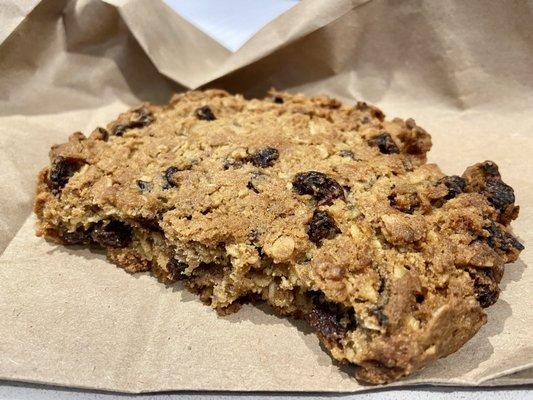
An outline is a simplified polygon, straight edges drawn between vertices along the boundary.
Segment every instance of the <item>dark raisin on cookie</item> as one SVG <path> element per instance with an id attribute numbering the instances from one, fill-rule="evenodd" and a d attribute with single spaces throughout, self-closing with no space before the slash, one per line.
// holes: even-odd
<path id="1" fill-rule="evenodd" d="M 162 218 L 162 214 L 158 212 L 155 216 L 151 217 L 149 217 L 139 216 L 135 218 L 135 221 L 144 228 L 148 230 L 162 233 L 163 231 L 159 224 Z"/>
<path id="2" fill-rule="evenodd" d="M 142 107 L 134 111 L 134 117 L 130 122 L 129 124 L 130 128 L 136 128 L 145 127 L 151 124 L 155 119 L 153 116 L 152 112 L 150 111 L 145 107 Z"/>
<path id="3" fill-rule="evenodd" d="M 356 104 L 355 108 L 360 111 L 368 111 L 373 117 L 378 119 L 379 121 L 383 121 L 385 117 L 385 115 L 381 110 L 374 106 L 369 105 L 365 102 L 359 101 Z"/>
<path id="4" fill-rule="evenodd" d="M 105 128 L 99 127 L 95 129 L 94 137 L 98 140 L 107 141 L 109 137 L 109 133 Z"/>
<path id="5" fill-rule="evenodd" d="M 206 105 L 195 110 L 195 114 L 197 118 L 197 119 L 201 120 L 212 121 L 216 119 L 216 118 L 209 106 Z"/>
<path id="6" fill-rule="evenodd" d="M 117 125 L 113 127 L 112 131 L 113 135 L 118 136 L 120 137 L 124 135 L 124 134 L 128 128 L 128 125 L 126 124 L 117 124 Z"/>
<path id="7" fill-rule="evenodd" d="M 276 95 L 272 97 L 273 102 L 277 104 L 282 104 L 284 103 L 284 99 L 280 96 L 278 95 Z"/>
<path id="8" fill-rule="evenodd" d="M 501 212 L 504 212 L 507 206 L 513 204 L 515 200 L 514 190 L 509 185 L 505 184 L 502 180 L 498 179 L 488 179 L 485 184 L 483 192 L 487 199 L 495 208 Z"/>
<path id="9" fill-rule="evenodd" d="M 180 169 L 174 166 L 169 166 L 165 171 L 163 176 L 164 178 L 164 184 L 162 188 L 167 189 L 171 187 L 175 187 L 179 186 L 179 183 L 176 176 L 175 175 L 179 170 Z"/>
<path id="10" fill-rule="evenodd" d="M 378 119 L 378 120 L 383 121 L 385 117 L 385 115 L 380 109 L 374 108 L 373 112 L 373 116 Z"/>
<path id="11" fill-rule="evenodd" d="M 501 228 L 497 224 L 493 223 L 488 227 L 484 228 L 490 233 L 487 239 L 487 243 L 493 248 L 503 250 L 501 251 L 506 252 L 514 248 L 519 251 L 523 251 L 524 247 L 515 237 Z"/>
<path id="12" fill-rule="evenodd" d="M 499 212 L 498 221 L 506 225 L 518 216 L 519 207 L 514 205 L 515 198 L 514 189 L 502 181 L 497 165 L 491 161 L 484 161 L 486 162 L 476 164 L 466 169 L 462 176 L 466 180 L 467 186 L 467 191 L 481 194 L 486 198 L 488 203 L 492 206 Z"/>
<path id="13" fill-rule="evenodd" d="M 249 189 L 258 194 L 259 192 L 257 188 L 253 185 L 252 181 L 248 181 L 247 185 L 245 186 Z"/>
<path id="14" fill-rule="evenodd" d="M 493 268 L 468 268 L 466 269 L 472 280 L 475 297 L 483 308 L 488 307 L 496 302 L 499 296 L 500 290 L 498 284 L 503 273 L 503 266 L 500 272 Z"/>
<path id="15" fill-rule="evenodd" d="M 422 294 L 419 293 L 415 294 L 415 301 L 419 304 L 423 303 L 425 299 L 425 296 Z"/>
<path id="16" fill-rule="evenodd" d="M 61 230 L 61 237 L 66 244 L 71 245 L 78 245 L 87 244 L 91 242 L 90 230 L 87 230 L 82 227 L 78 227 L 75 231 Z"/>
<path id="17" fill-rule="evenodd" d="M 307 316 L 307 320 L 314 330 L 328 340 L 336 340 L 340 339 L 350 330 L 355 329 L 357 325 L 354 311 L 334 302 L 327 301 L 322 293 L 318 292 L 308 292 L 309 297 L 312 299 L 313 307 Z"/>
<path id="18" fill-rule="evenodd" d="M 340 339 L 345 335 L 346 331 L 345 327 L 342 326 L 337 314 L 331 313 L 328 309 L 315 307 L 309 314 L 308 319 L 310 324 L 312 328 L 323 336 L 328 339 Z"/>
<path id="19" fill-rule="evenodd" d="M 169 260 L 166 267 L 170 275 L 170 279 L 175 280 L 181 280 L 186 279 L 186 275 L 184 273 L 186 269 L 189 266 L 184 262 L 180 261 L 173 257 L 169 259 Z"/>
<path id="20" fill-rule="evenodd" d="M 279 153 L 278 150 L 272 147 L 266 147 L 256 151 L 256 152 L 249 157 L 249 160 L 254 166 L 264 168 L 271 167 L 274 163 L 279 157 Z"/>
<path id="21" fill-rule="evenodd" d="M 313 196 L 318 201 L 318 205 L 329 204 L 335 199 L 339 198 L 344 200 L 345 196 L 342 186 L 329 176 L 321 172 L 313 171 L 306 172 L 303 172 L 296 174 L 292 182 L 294 188 L 298 194 L 303 195 L 307 194 Z"/>
<path id="22" fill-rule="evenodd" d="M 444 198 L 447 200 L 454 198 L 465 190 L 466 186 L 465 180 L 461 177 L 455 175 L 451 176 L 447 176 L 441 179 L 438 183 L 443 183 L 448 189 L 448 194 Z"/>
<path id="23" fill-rule="evenodd" d="M 136 128 L 140 128 L 145 127 L 149 125 L 155 120 L 152 113 L 145 107 L 141 107 L 133 112 L 133 118 L 129 121 L 117 124 L 112 130 L 113 135 L 118 136 L 123 136 L 126 131 L 130 129 Z"/>
<path id="24" fill-rule="evenodd" d="M 150 192 L 152 188 L 152 186 L 151 182 L 149 182 L 141 180 L 137 180 L 137 185 L 141 191 L 142 193 Z"/>
<path id="25" fill-rule="evenodd" d="M 103 224 L 98 225 L 92 230 L 91 236 L 94 241 L 104 247 L 122 248 L 128 246 L 132 239 L 132 228 L 124 222 L 113 220 L 105 225 Z"/>
<path id="26" fill-rule="evenodd" d="M 498 178 L 502 175 L 500 175 L 498 166 L 495 163 L 491 161 L 486 161 L 482 163 L 481 167 L 483 170 L 485 174 L 493 176 Z"/>
<path id="27" fill-rule="evenodd" d="M 323 239 L 330 239 L 337 235 L 340 231 L 335 222 L 328 212 L 319 210 L 315 210 L 311 219 L 308 225 L 308 235 L 310 240 L 317 245 L 320 244 Z"/>
<path id="28" fill-rule="evenodd" d="M 494 304 L 497 300 L 499 296 L 499 291 L 495 285 L 481 284 L 475 284 L 474 289 L 476 298 L 482 307 L 486 308 Z"/>
<path id="29" fill-rule="evenodd" d="M 378 147 L 381 153 L 386 154 L 395 154 L 400 153 L 400 150 L 392 138 L 390 134 L 386 132 L 379 133 L 380 134 L 369 139 L 367 143 L 373 147 Z"/>
<path id="30" fill-rule="evenodd" d="M 57 193 L 67 184 L 69 180 L 84 164 L 82 160 L 74 158 L 59 156 L 57 156 L 54 160 L 48 176 L 48 185 L 53 193 Z"/>

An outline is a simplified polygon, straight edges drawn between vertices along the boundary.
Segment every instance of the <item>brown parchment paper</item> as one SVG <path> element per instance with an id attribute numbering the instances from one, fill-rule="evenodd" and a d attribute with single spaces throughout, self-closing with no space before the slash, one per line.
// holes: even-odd
<path id="1" fill-rule="evenodd" d="M 233 54 L 158 1 L 144 0 L 29 0 L 4 2 L 0 10 L 0 328 L 0 379 L 16 380 L 128 392 L 179 390 L 355 391 L 370 389 L 350 377 L 351 370 L 334 364 L 311 333 L 298 321 L 276 318 L 266 308 L 245 307 L 239 313 L 221 318 L 178 285 L 166 287 L 144 273 L 132 276 L 106 262 L 104 255 L 84 249 L 56 246 L 34 236 L 34 218 L 31 211 L 35 174 L 47 161 L 48 148 L 78 129 L 86 133 L 139 101 L 166 102 L 172 92 L 203 85 L 221 87 L 250 96 L 263 94 L 270 86 L 310 94 L 327 93 L 351 103 L 358 99 L 378 104 L 389 116 L 413 117 L 433 135 L 434 146 L 428 157 L 450 175 L 460 173 L 470 164 L 487 159 L 497 161 L 504 178 L 515 190 L 521 214 L 512 226 L 526 247 L 519 260 L 506 268 L 500 300 L 487 310 L 489 322 L 459 351 L 397 384 L 493 385 L 533 383 L 532 246 L 533 161 L 533 1 L 347 1 L 303 1 L 265 27 Z"/>

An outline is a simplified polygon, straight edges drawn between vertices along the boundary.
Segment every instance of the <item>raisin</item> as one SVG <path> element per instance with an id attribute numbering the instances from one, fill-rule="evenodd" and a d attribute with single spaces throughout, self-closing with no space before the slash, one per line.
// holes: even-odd
<path id="1" fill-rule="evenodd" d="M 106 247 L 121 248 L 128 246 L 132 239 L 132 228 L 123 222 L 115 220 L 111 220 L 107 225 L 99 225 L 92 230 L 91 236 L 93 240 L 102 246 Z"/>
<path id="2" fill-rule="evenodd" d="M 249 160 L 254 166 L 264 168 L 271 167 L 274 163 L 279 157 L 279 153 L 278 150 L 272 147 L 267 147 L 260 149 L 250 156 Z"/>
<path id="3" fill-rule="evenodd" d="M 112 129 L 112 133 L 116 136 L 123 136 L 126 131 L 130 129 L 137 128 L 141 128 L 150 125 L 154 120 L 153 114 L 145 107 L 142 107 L 134 111 L 134 116 L 130 121 L 123 123 L 118 124 Z"/>
<path id="4" fill-rule="evenodd" d="M 138 128 L 145 127 L 151 124 L 155 119 L 152 114 L 147 108 L 143 107 L 141 107 L 141 108 L 135 111 L 135 117 L 131 120 L 129 124 L 130 128 Z"/>
<path id="5" fill-rule="evenodd" d="M 329 214 L 328 212 L 319 210 L 315 210 L 312 218 L 309 223 L 308 230 L 308 235 L 311 241 L 318 245 L 322 240 L 327 238 L 331 239 L 341 231 L 337 226 L 333 218 Z"/>
<path id="6" fill-rule="evenodd" d="M 499 179 L 490 179 L 486 181 L 485 186 L 483 193 L 487 198 L 488 201 L 497 209 L 501 212 L 504 212 L 507 206 L 513 204 L 515 200 L 514 191 L 511 187 Z"/>
<path id="7" fill-rule="evenodd" d="M 331 340 L 336 340 L 341 338 L 346 334 L 348 330 L 355 329 L 357 324 L 356 323 L 354 311 L 343 306 L 326 300 L 324 295 L 319 292 L 307 292 L 311 298 L 313 303 L 313 308 L 307 316 L 307 319 L 312 328 L 325 338 Z"/>
<path id="8" fill-rule="evenodd" d="M 486 284 L 475 284 L 474 287 L 476 299 L 477 299 L 481 306 L 481 307 L 486 308 L 494 304 L 497 300 L 499 296 L 499 290 L 494 286 Z"/>
<path id="9" fill-rule="evenodd" d="M 165 182 L 163 186 L 164 189 L 167 189 L 171 187 L 176 187 L 180 184 L 179 183 L 176 178 L 175 175 L 179 170 L 180 169 L 174 166 L 170 166 L 165 170 L 164 175 L 164 180 Z"/>
<path id="10" fill-rule="evenodd" d="M 441 179 L 438 183 L 443 183 L 448 189 L 448 194 L 444 198 L 447 200 L 454 198 L 465 190 L 466 186 L 466 181 L 462 178 L 458 176 L 454 175 L 452 176 L 447 176 Z"/>
<path id="11" fill-rule="evenodd" d="M 229 157 L 224 160 L 223 166 L 224 170 L 241 168 L 243 164 L 248 162 L 257 167 L 264 168 L 273 166 L 275 161 L 279 158 L 279 154 L 278 150 L 272 147 L 266 147 L 256 151 L 256 152 L 249 156 L 243 158 L 237 159 Z"/>
<path id="12" fill-rule="evenodd" d="M 113 135 L 118 136 L 120 137 L 124 135 L 124 134 L 128 128 L 128 125 L 126 124 L 117 124 L 112 130 Z"/>
<path id="13" fill-rule="evenodd" d="M 386 154 L 395 154 L 400 153 L 400 150 L 392 138 L 390 134 L 386 132 L 383 132 L 378 135 L 368 140 L 368 144 L 373 147 L 378 147 L 381 153 Z"/>
<path id="14" fill-rule="evenodd" d="M 309 315 L 309 322 L 312 328 L 328 339 L 338 339 L 343 337 L 346 332 L 345 328 L 340 324 L 340 321 L 337 315 L 332 313 L 327 312 L 327 310 L 320 308 L 314 308 Z"/>
<path id="15" fill-rule="evenodd" d="M 180 261 L 173 257 L 169 259 L 169 260 L 166 267 L 168 271 L 170 274 L 170 278 L 173 280 L 181 280 L 186 279 L 186 275 L 184 273 L 186 269 L 189 266 L 184 262 Z"/>
<path id="16" fill-rule="evenodd" d="M 487 200 L 501 215 L 498 216 L 498 220 L 506 224 L 515 219 L 518 213 L 518 207 L 514 206 L 515 197 L 513 189 L 508 185 L 502 181 L 497 165 L 491 161 L 487 161 L 474 165 L 468 168 L 462 175 L 467 180 L 468 191 L 472 192 L 476 192 L 484 196 Z"/>
<path id="17" fill-rule="evenodd" d="M 282 104 L 284 103 L 284 99 L 280 96 L 278 95 L 276 95 L 272 97 L 273 102 L 277 104 Z"/>
<path id="18" fill-rule="evenodd" d="M 339 156 L 349 158 L 355 159 L 355 155 L 354 155 L 353 151 L 346 149 L 344 149 L 338 152 L 338 154 Z"/>
<path id="19" fill-rule="evenodd" d="M 521 251 L 525 249 L 525 246 L 514 237 L 515 236 L 509 235 L 508 239 L 510 244 L 516 249 L 519 251 Z"/>
<path id="20" fill-rule="evenodd" d="M 149 217 L 139 216 L 135 218 L 136 222 L 137 222 L 144 228 L 148 230 L 154 231 L 162 233 L 163 231 L 161 227 L 159 226 L 159 222 L 162 218 L 162 216 L 159 212 L 155 217 Z"/>
<path id="21" fill-rule="evenodd" d="M 109 137 L 109 132 L 105 129 L 101 127 L 97 127 L 99 128 L 96 128 L 96 132 L 95 136 L 98 140 L 107 141 Z"/>
<path id="22" fill-rule="evenodd" d="M 249 189 L 258 194 L 259 192 L 257 188 L 253 185 L 252 181 L 248 181 L 247 185 L 245 186 Z"/>
<path id="23" fill-rule="evenodd" d="M 216 119 L 216 118 L 209 106 L 204 106 L 195 110 L 195 114 L 198 119 L 201 120 L 212 121 Z"/>
<path id="24" fill-rule="evenodd" d="M 379 109 L 375 108 L 373 111 L 373 116 L 378 119 L 378 120 L 383 121 L 385 117 L 385 114 Z"/>
<path id="25" fill-rule="evenodd" d="M 292 184 L 297 193 L 301 195 L 308 194 L 313 196 L 317 200 L 319 205 L 331 203 L 334 199 L 339 198 L 344 200 L 345 196 L 342 186 L 338 184 L 335 180 L 323 173 L 315 171 L 310 171 L 306 172 L 302 172 L 295 175 Z"/>
<path id="26" fill-rule="evenodd" d="M 384 113 L 379 109 L 376 107 L 368 105 L 366 102 L 357 101 L 355 108 L 360 111 L 369 111 L 371 115 L 381 121 L 383 121 L 385 117 Z"/>
<path id="27" fill-rule="evenodd" d="M 137 185 L 141 191 L 141 192 L 145 193 L 146 192 L 150 192 L 152 188 L 152 186 L 151 182 L 149 182 L 141 180 L 137 180 Z"/>
<path id="28" fill-rule="evenodd" d="M 505 252 L 509 251 L 512 248 L 522 251 L 524 247 L 515 237 L 499 227 L 497 224 L 493 223 L 488 227 L 486 228 L 489 233 L 489 237 L 487 238 L 487 242 L 491 247 L 495 249 L 499 249 Z"/>
<path id="29" fill-rule="evenodd" d="M 91 242 L 90 230 L 85 230 L 82 226 L 74 231 L 61 230 L 61 236 L 65 244 L 72 245 L 76 245 L 87 244 Z"/>
<path id="30" fill-rule="evenodd" d="M 467 268 L 467 271 L 473 282 L 473 287 L 475 296 L 481 306 L 485 308 L 495 303 L 498 298 L 500 290 L 497 283 L 499 282 L 503 273 L 503 266 L 500 272 L 493 268 Z"/>
<path id="31" fill-rule="evenodd" d="M 52 164 L 52 166 L 48 176 L 48 185 L 52 192 L 57 193 L 66 185 L 69 180 L 83 165 L 83 161 L 78 159 L 60 156 L 55 158 Z"/>
<path id="32" fill-rule="evenodd" d="M 499 170 L 497 165 L 494 162 L 490 161 L 484 161 L 486 162 L 482 163 L 481 167 L 485 173 L 485 174 L 494 176 L 499 178 L 500 176 Z"/>

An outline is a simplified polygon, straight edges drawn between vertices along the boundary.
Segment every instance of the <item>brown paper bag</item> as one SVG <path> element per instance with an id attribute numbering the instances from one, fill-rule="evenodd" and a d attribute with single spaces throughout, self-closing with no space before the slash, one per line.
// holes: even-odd
<path id="1" fill-rule="evenodd" d="M 31 211 L 35 174 L 46 162 L 49 145 L 64 141 L 73 130 L 88 132 L 139 101 L 166 102 L 172 92 L 205 85 L 261 96 L 269 86 L 311 94 L 326 93 L 350 102 L 359 99 L 378 104 L 390 116 L 413 117 L 432 134 L 434 145 L 429 157 L 448 173 L 461 173 L 467 165 L 487 159 L 497 161 L 505 181 L 514 187 L 521 213 L 513 228 L 526 247 L 519 261 L 506 267 L 500 300 L 488 310 L 489 322 L 459 351 L 393 386 L 413 384 L 482 385 L 533 383 L 533 325 L 531 288 L 533 284 L 531 242 L 533 186 L 531 180 L 533 81 L 533 2 L 444 1 L 303 1 L 266 26 L 239 50 L 233 54 L 158 1 L 139 0 L 9 1 L 0 10 L 0 252 L 0 378 L 5 379 L 130 392 L 181 390 L 355 391 L 367 389 L 350 376 L 353 371 L 335 364 L 304 325 L 294 320 L 276 318 L 264 307 L 245 306 L 239 313 L 220 318 L 177 284 L 168 288 L 146 274 L 130 275 L 108 263 L 102 254 L 85 249 L 56 246 L 34 236 L 34 218 Z"/>

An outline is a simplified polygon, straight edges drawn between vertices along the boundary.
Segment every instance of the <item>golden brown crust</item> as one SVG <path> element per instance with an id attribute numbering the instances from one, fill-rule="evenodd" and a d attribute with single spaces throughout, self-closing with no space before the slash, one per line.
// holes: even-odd
<path id="1" fill-rule="evenodd" d="M 515 260 L 523 247 L 507 228 L 518 212 L 511 188 L 503 183 L 495 164 L 488 161 L 469 168 L 462 177 L 446 177 L 435 165 L 424 163 L 431 144 L 430 136 L 412 120 L 387 120 L 378 108 L 359 102 L 352 108 L 326 96 L 310 97 L 272 91 L 265 100 L 246 100 L 219 90 L 178 93 L 167 106 L 142 105 L 120 115 L 117 120 L 92 132 L 88 138 L 78 132 L 50 151 L 51 164 L 39 173 L 35 209 L 38 219 L 38 234 L 62 243 L 104 246 L 111 261 L 131 272 L 150 271 L 163 282 L 179 281 L 222 314 L 236 311 L 244 300 L 257 299 L 268 301 L 280 315 L 293 315 L 307 320 L 336 360 L 357 364 L 356 377 L 378 384 L 397 379 L 459 349 L 487 320 L 482 308 L 496 302 L 504 264 Z"/>

